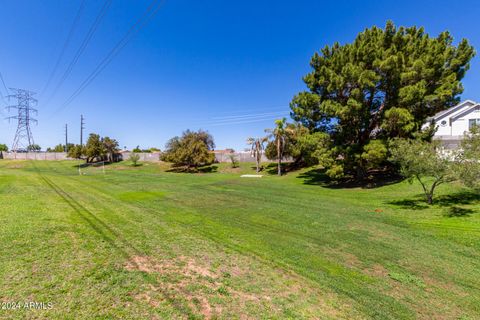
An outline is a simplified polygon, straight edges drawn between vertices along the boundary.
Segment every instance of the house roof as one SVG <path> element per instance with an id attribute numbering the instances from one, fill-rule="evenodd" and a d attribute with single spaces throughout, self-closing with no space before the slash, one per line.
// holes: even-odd
<path id="1" fill-rule="evenodd" d="M 474 104 L 467 108 L 463 109 L 456 113 L 452 115 L 453 120 L 455 120 L 462 116 L 463 116 L 469 113 L 473 110 L 477 109 L 477 111 L 480 107 L 480 104 Z"/>
<path id="2" fill-rule="evenodd" d="M 458 112 L 462 112 L 465 107 L 471 107 L 477 105 L 478 105 L 478 103 L 474 101 L 470 100 L 466 100 L 446 110 L 440 112 L 433 116 L 428 119 L 429 121 L 433 120 L 437 121 L 441 119 L 450 115 L 453 116 Z"/>

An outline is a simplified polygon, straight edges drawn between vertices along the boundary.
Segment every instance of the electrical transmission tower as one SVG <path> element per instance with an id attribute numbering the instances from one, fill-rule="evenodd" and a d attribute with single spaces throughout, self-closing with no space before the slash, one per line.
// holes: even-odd
<path id="1" fill-rule="evenodd" d="M 37 100 L 32 97 L 35 93 L 27 90 L 13 88 L 9 88 L 15 93 L 7 96 L 9 99 L 16 98 L 18 104 L 6 107 L 9 112 L 12 108 L 17 109 L 18 115 L 6 118 L 9 120 L 14 119 L 18 121 L 16 133 L 12 146 L 12 150 L 16 152 L 20 150 L 28 150 L 28 147 L 34 145 L 34 141 L 31 129 L 30 128 L 30 122 L 34 122 L 38 124 L 37 120 L 31 117 L 31 113 L 38 114 L 38 111 L 31 106 L 37 104 Z"/>

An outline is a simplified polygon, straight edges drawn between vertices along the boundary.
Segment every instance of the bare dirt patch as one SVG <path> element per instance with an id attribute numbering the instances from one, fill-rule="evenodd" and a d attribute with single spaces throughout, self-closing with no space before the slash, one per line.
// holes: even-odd
<path id="1" fill-rule="evenodd" d="M 25 167 L 25 164 L 21 163 L 17 163 L 13 164 L 10 164 L 5 167 L 8 169 L 21 169 Z"/>
<path id="2" fill-rule="evenodd" d="M 364 272 L 369 275 L 377 277 L 387 277 L 389 271 L 382 265 L 378 264 L 374 264 L 372 267 L 364 269 Z"/>
<path id="3" fill-rule="evenodd" d="M 257 317 L 259 310 L 263 310 L 271 316 L 282 317 L 286 303 L 303 314 L 310 314 L 313 319 L 320 314 L 332 316 L 336 318 L 342 318 L 343 312 L 325 302 L 326 293 L 321 293 L 295 276 L 278 270 L 279 274 L 275 277 L 242 261 L 235 261 L 227 258 L 223 264 L 217 265 L 207 257 L 200 257 L 194 258 L 181 255 L 173 259 L 156 260 L 148 256 L 133 256 L 124 266 L 125 270 L 143 272 L 158 276 L 157 283 L 144 286 L 140 291 L 132 294 L 135 299 L 156 308 L 166 304 L 174 307 L 187 318 L 192 316 L 199 315 L 205 319 L 230 318 L 252 319 Z"/>
<path id="4" fill-rule="evenodd" d="M 149 304 L 153 307 L 159 307 L 162 303 L 166 301 L 177 305 L 179 309 L 188 310 L 188 313 L 195 314 L 200 314 L 206 319 L 210 319 L 219 315 L 221 308 L 212 304 L 208 298 L 227 293 L 226 288 L 223 292 L 218 292 L 222 285 L 222 281 L 219 274 L 212 272 L 208 266 L 200 264 L 191 258 L 180 256 L 175 259 L 156 261 L 146 256 L 134 256 L 126 263 L 125 268 L 130 271 L 139 271 L 149 273 L 156 273 L 165 280 L 156 285 L 151 285 L 142 293 L 135 295 L 135 298 Z"/>

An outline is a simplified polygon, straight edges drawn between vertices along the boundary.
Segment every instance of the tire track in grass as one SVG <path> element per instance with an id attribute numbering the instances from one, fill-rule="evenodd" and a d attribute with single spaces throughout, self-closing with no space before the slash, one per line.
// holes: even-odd
<path id="1" fill-rule="evenodd" d="M 137 270 L 140 270 L 140 265 L 131 257 L 136 256 L 144 256 L 145 254 L 130 243 L 122 236 L 77 201 L 69 194 L 51 180 L 37 171 L 40 178 L 66 203 L 100 236 L 104 240 L 112 247 L 123 256 L 126 261 L 133 263 Z M 179 313 L 190 317 L 194 316 L 190 308 L 179 301 L 165 289 L 158 285 L 158 282 L 155 275 L 145 272 L 141 272 L 143 279 L 149 284 L 156 285 L 161 293 L 171 306 Z M 122 244 L 122 246 L 117 245 L 116 240 L 119 240 Z M 37 169 L 36 165 L 34 164 L 35 169 Z M 111 233 L 110 237 L 107 233 Z"/>

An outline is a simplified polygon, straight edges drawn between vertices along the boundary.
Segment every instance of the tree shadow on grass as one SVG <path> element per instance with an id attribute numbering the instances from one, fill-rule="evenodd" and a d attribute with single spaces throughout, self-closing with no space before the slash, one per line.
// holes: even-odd
<path id="1" fill-rule="evenodd" d="M 208 165 L 210 166 L 196 167 L 198 168 L 193 167 L 181 166 L 173 167 L 167 170 L 166 172 L 180 173 L 212 173 L 217 172 L 218 168 L 218 166 L 214 165 Z"/>
<path id="2" fill-rule="evenodd" d="M 209 165 L 211 166 L 207 166 L 198 168 L 198 172 L 203 173 L 210 173 L 217 172 L 218 170 L 218 166 L 214 165 Z"/>
<path id="3" fill-rule="evenodd" d="M 304 180 L 303 184 L 312 185 L 317 185 L 329 188 L 336 189 L 361 188 L 369 189 L 397 183 L 403 180 L 399 175 L 387 172 L 372 172 L 365 179 L 359 180 L 352 179 L 334 180 L 330 179 L 325 173 L 325 169 L 313 169 L 300 174 L 296 177 Z"/>
<path id="4" fill-rule="evenodd" d="M 396 200 L 388 202 L 388 204 L 390 204 L 394 205 L 403 209 L 417 210 L 421 210 L 429 208 L 430 207 L 426 204 L 425 199 L 423 196 L 417 196 L 417 197 L 409 199 Z"/>
<path id="5" fill-rule="evenodd" d="M 291 162 L 283 162 L 281 163 L 281 167 L 282 175 L 285 175 L 289 173 L 294 172 L 303 168 L 302 163 L 297 163 L 293 161 L 289 161 Z M 278 163 L 276 162 L 272 162 L 267 164 L 261 169 L 264 170 L 267 174 L 274 175 L 278 175 Z M 255 167 L 252 168 L 255 169 Z"/>
<path id="6" fill-rule="evenodd" d="M 468 217 L 472 215 L 475 211 L 471 209 L 462 208 L 462 207 L 453 206 L 449 208 L 449 212 L 445 214 L 444 215 L 444 216 L 449 217 Z"/>
<path id="7" fill-rule="evenodd" d="M 451 194 L 438 196 L 434 198 L 434 201 L 432 206 L 427 205 L 425 201 L 425 197 L 421 195 L 408 199 L 396 200 L 388 202 L 389 204 L 397 206 L 403 209 L 418 210 L 422 210 L 433 207 L 447 208 L 447 213 L 444 214 L 445 217 L 467 217 L 475 213 L 475 210 L 461 207 L 458 205 L 471 205 L 480 204 L 480 196 L 476 193 L 469 191 L 462 191 Z"/>

